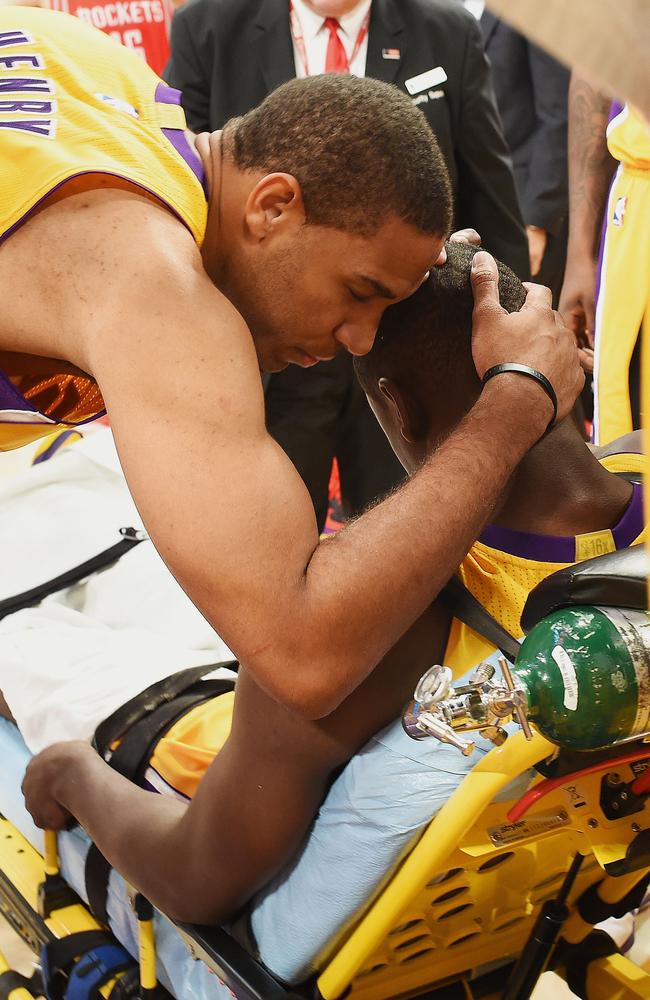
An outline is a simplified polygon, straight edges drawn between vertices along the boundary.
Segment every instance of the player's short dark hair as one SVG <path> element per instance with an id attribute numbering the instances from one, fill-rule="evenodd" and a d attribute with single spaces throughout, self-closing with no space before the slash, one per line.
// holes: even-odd
<path id="1" fill-rule="evenodd" d="M 393 86 L 372 79 L 336 74 L 328 74 L 287 82 L 269 95 L 257 108 L 227 123 L 224 132 L 225 149 L 238 168 L 290 173 L 299 180 L 308 222 L 364 235 L 373 235 L 391 213 L 425 234 L 446 236 L 451 227 L 451 190 L 446 166 L 436 140 L 422 113 L 405 94 Z"/>
<path id="2" fill-rule="evenodd" d="M 356 372 L 363 389 L 372 393 L 380 377 L 387 377 L 417 392 L 423 401 L 437 395 L 447 398 L 460 387 L 478 382 L 471 350 L 473 298 L 470 280 L 471 262 L 477 249 L 464 244 L 447 242 L 447 263 L 433 268 L 429 278 L 412 296 L 387 309 L 382 318 L 372 350 L 366 356 L 353 359 Z M 526 292 L 519 278 L 506 266 L 497 261 L 499 273 L 499 292 L 501 305 L 509 312 L 519 311 L 525 300 Z"/>

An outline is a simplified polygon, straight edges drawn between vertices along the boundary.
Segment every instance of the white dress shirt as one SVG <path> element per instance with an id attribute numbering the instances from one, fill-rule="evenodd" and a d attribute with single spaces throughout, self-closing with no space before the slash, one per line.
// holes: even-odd
<path id="1" fill-rule="evenodd" d="M 463 0 L 464 6 L 474 15 L 477 20 L 480 20 L 486 5 L 485 0 Z"/>
<path id="2" fill-rule="evenodd" d="M 293 0 L 294 12 L 302 33 L 308 65 L 308 74 L 304 63 L 302 54 L 293 37 L 293 46 L 296 77 L 302 78 L 308 75 L 316 75 L 325 72 L 326 55 L 330 34 L 325 26 L 325 19 L 307 6 L 303 0 Z M 349 59 L 352 55 L 360 31 L 371 5 L 371 0 L 362 0 L 353 10 L 339 19 L 340 26 L 339 35 Z M 368 37 L 367 32 L 365 38 L 359 48 L 350 66 L 350 72 L 354 75 L 361 77 L 365 76 Z"/>

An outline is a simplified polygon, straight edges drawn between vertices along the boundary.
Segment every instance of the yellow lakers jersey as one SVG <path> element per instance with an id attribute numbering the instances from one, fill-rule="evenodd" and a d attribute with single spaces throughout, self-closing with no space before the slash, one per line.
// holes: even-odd
<path id="1" fill-rule="evenodd" d="M 102 33 L 66 14 L 24 7 L 2 7 L 0 17 L 0 241 L 6 239 L 43 203 L 74 178 L 91 189 L 99 174 L 136 188 L 165 205 L 189 230 L 199 246 L 203 241 L 207 220 L 205 179 L 201 160 L 187 140 L 179 92 L 167 87 L 141 59 Z M 103 401 L 95 383 L 67 366 L 0 351 L 0 451 L 23 444 L 52 431 L 57 424 L 78 425 L 103 412 Z"/>
<path id="2" fill-rule="evenodd" d="M 650 127 L 639 113 L 627 105 L 610 121 L 607 131 L 607 141 L 609 150 L 613 157 L 627 167 L 636 170 L 650 170 Z"/>
<path id="3" fill-rule="evenodd" d="M 612 529 L 570 537 L 532 534 L 489 526 L 471 549 L 460 567 L 458 575 L 470 592 L 497 621 L 517 639 L 523 638 L 520 618 L 529 593 L 547 576 L 572 564 L 644 541 L 644 524 L 642 489 L 635 483 L 631 502 L 618 523 Z M 444 662 L 458 678 L 494 652 L 494 645 L 455 618 L 451 626 Z M 644 455 L 616 454 L 600 460 L 607 471 L 639 473 L 644 471 Z"/>

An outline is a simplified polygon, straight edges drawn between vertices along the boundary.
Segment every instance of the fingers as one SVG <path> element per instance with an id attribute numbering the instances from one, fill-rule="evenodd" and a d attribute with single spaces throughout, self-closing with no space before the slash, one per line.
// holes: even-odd
<path id="1" fill-rule="evenodd" d="M 595 327 L 595 302 L 590 298 L 584 303 L 584 320 L 585 330 L 592 346 L 593 346 L 594 338 L 593 336 Z"/>
<path id="2" fill-rule="evenodd" d="M 466 228 L 450 234 L 449 242 L 455 242 L 469 244 L 477 247 L 481 245 L 481 237 L 475 229 L 471 228 Z"/>
<path id="3" fill-rule="evenodd" d="M 550 289 L 545 286 L 530 282 L 524 282 L 523 284 L 527 294 L 525 303 L 522 309 L 529 308 L 543 308 L 545 309 L 552 308 L 552 293 Z"/>
<path id="4" fill-rule="evenodd" d="M 587 348 L 579 348 L 578 353 L 581 366 L 585 373 L 590 374 L 594 372 L 594 352 Z"/>
<path id="5" fill-rule="evenodd" d="M 467 244 L 479 247 L 481 243 L 481 238 L 477 231 L 471 228 L 466 228 L 453 233 L 449 238 L 449 242 L 454 242 Z M 445 264 L 447 260 L 447 253 L 444 244 L 435 263 L 435 267 Z"/>
<path id="6" fill-rule="evenodd" d="M 499 276 L 497 266 L 493 257 L 485 251 L 478 251 L 472 260 L 471 273 L 471 281 L 474 299 L 474 310 L 490 308 L 500 308 L 498 285 Z"/>

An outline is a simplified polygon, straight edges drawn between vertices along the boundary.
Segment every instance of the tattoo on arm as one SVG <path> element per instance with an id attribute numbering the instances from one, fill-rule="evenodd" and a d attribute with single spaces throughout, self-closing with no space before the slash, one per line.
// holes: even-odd
<path id="1" fill-rule="evenodd" d="M 592 87 L 588 82 L 574 74 L 571 81 L 569 97 L 569 177 L 570 223 L 573 237 L 579 234 L 593 242 L 594 251 L 600 229 L 600 224 L 605 206 L 608 188 L 615 162 L 607 150 L 606 130 L 611 100 Z"/>

